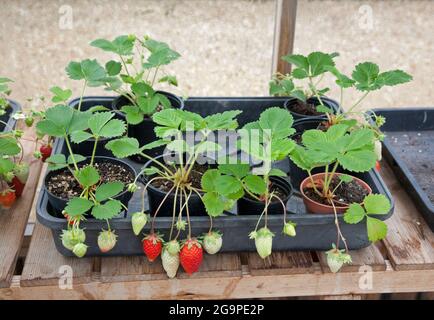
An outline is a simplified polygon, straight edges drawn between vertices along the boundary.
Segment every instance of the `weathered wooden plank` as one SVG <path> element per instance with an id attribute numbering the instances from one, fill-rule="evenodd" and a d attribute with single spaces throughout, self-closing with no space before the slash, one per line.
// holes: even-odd
<path id="1" fill-rule="evenodd" d="M 80 283 L 87 283 L 92 281 L 92 274 L 94 262 L 94 258 L 84 258 L 64 257 L 56 250 L 50 230 L 38 223 L 36 223 L 27 256 L 25 262 L 21 278 L 21 286 L 47 286 L 67 283 L 69 277 L 73 286 Z"/>
<path id="2" fill-rule="evenodd" d="M 402 187 L 393 173 L 392 169 L 387 163 L 383 162 L 381 173 L 392 194 L 395 201 L 395 208 L 394 215 L 386 221 L 388 228 L 388 234 L 386 238 L 383 242 L 387 251 L 387 254 L 393 266 L 397 270 L 424 269 L 434 269 L 434 235 L 430 230 L 426 223 L 418 211 L 410 197 Z"/>
<path id="3" fill-rule="evenodd" d="M 359 271 L 361 266 L 369 266 L 374 271 L 381 271 L 386 270 L 386 263 L 384 258 L 379 249 L 375 245 L 371 245 L 371 246 L 358 250 L 349 251 L 352 258 L 352 263 L 349 265 L 345 265 L 341 268 L 340 272 L 355 272 Z M 331 272 L 327 264 L 327 258 L 325 252 L 317 252 L 320 264 L 323 272 Z"/>
<path id="4" fill-rule="evenodd" d="M 133 281 L 141 280 L 145 281 L 152 280 L 168 279 L 168 278 L 162 266 L 160 257 L 152 263 L 142 256 L 136 256 L 134 257 L 110 257 L 101 259 L 101 282 L 108 282 Z M 238 254 L 223 254 L 209 255 L 205 254 L 203 262 L 199 271 L 191 276 L 183 272 L 181 265 L 178 271 L 177 278 L 181 279 L 186 278 L 201 278 L 214 277 L 241 276 L 241 263 Z"/>
<path id="5" fill-rule="evenodd" d="M 62 290 L 57 285 L 37 287 L 22 287 L 18 278 L 10 288 L 0 290 L 0 299 L 118 299 L 231 299 L 297 296 L 346 295 L 405 292 L 430 292 L 434 291 L 432 279 L 434 278 L 434 270 L 426 270 L 422 272 L 416 270 L 388 271 L 376 271 L 372 273 L 374 286 L 370 291 L 359 287 L 360 274 L 356 272 L 344 272 L 337 274 L 319 272 L 304 274 L 274 275 L 252 276 L 247 274 L 240 277 L 196 278 L 165 280 L 137 281 L 126 282 L 104 283 L 96 281 L 80 284 L 75 284 L 73 290 Z"/>
<path id="6" fill-rule="evenodd" d="M 291 65 L 281 59 L 281 57 L 292 53 L 294 42 L 295 28 L 297 5 L 297 0 L 277 0 L 276 3 L 275 30 L 274 35 L 273 56 L 272 73 L 279 72 L 283 74 L 289 73 L 291 70 Z"/>
<path id="7" fill-rule="evenodd" d="M 35 194 L 35 190 L 39 180 L 42 165 L 41 161 L 35 160 L 33 156 L 34 146 L 34 142 L 23 139 L 22 143 L 24 151 L 24 161 L 30 164 L 30 170 L 29 177 L 22 195 L 16 202 L 11 209 L 0 214 L 0 287 L 9 287 L 20 249 L 23 241 L 24 233 Z M 25 132 L 24 137 L 31 139 L 34 135 L 34 130 L 30 129 Z"/>
<path id="8" fill-rule="evenodd" d="M 243 254 L 246 256 L 250 274 L 253 275 L 277 275 L 303 273 L 311 273 L 315 271 L 312 257 L 310 252 L 275 252 L 265 259 L 263 259 L 255 252 Z"/>

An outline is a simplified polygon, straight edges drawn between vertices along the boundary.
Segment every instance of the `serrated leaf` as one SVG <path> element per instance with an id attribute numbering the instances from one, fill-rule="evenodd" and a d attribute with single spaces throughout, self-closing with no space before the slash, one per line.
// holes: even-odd
<path id="1" fill-rule="evenodd" d="M 379 194 L 371 194 L 367 196 L 366 196 L 363 203 L 366 210 L 368 214 L 384 215 L 389 213 L 389 212 L 391 208 L 391 204 L 390 202 L 385 195 Z"/>
<path id="2" fill-rule="evenodd" d="M 137 106 L 128 105 L 121 107 L 121 111 L 126 115 L 126 119 L 129 124 L 137 125 L 137 124 L 141 123 L 144 119 L 144 115 L 141 111 Z"/>
<path id="3" fill-rule="evenodd" d="M 336 124 L 332 126 L 326 131 L 326 139 L 331 142 L 335 141 L 344 136 L 348 129 L 348 126 L 343 124 Z"/>
<path id="4" fill-rule="evenodd" d="M 216 169 L 208 169 L 203 175 L 201 179 L 201 183 L 202 189 L 206 191 L 207 192 L 212 192 L 216 190 L 215 186 L 215 182 L 218 177 L 220 176 L 220 172 Z"/>
<path id="5" fill-rule="evenodd" d="M 306 130 L 302 135 L 302 142 L 307 148 L 312 149 L 321 149 L 326 142 L 328 141 L 327 139 L 327 135 L 323 131 L 316 129 L 309 129 L 311 130 Z"/>
<path id="6" fill-rule="evenodd" d="M 155 95 L 148 97 L 143 97 L 141 96 L 137 98 L 137 103 L 139 108 L 143 113 L 148 115 L 153 114 L 156 110 L 159 104 L 159 96 Z"/>
<path id="7" fill-rule="evenodd" d="M 86 166 L 86 167 L 79 169 L 76 175 L 77 180 L 78 180 L 83 187 L 89 187 L 93 186 L 99 182 L 100 178 L 100 176 L 96 168 L 95 168 L 91 166 Z"/>
<path id="8" fill-rule="evenodd" d="M 294 90 L 291 94 L 290 96 L 295 98 L 301 101 L 306 102 L 307 98 L 305 94 L 302 90 Z"/>
<path id="9" fill-rule="evenodd" d="M 74 158 L 77 163 L 79 163 L 86 160 L 86 157 L 83 156 L 78 154 L 74 154 Z M 70 165 L 74 163 L 71 155 L 69 155 L 67 159 L 67 163 Z"/>
<path id="10" fill-rule="evenodd" d="M 388 229 L 386 223 L 378 219 L 367 216 L 367 228 L 368 238 L 371 242 L 375 242 L 383 239 L 386 237 Z"/>
<path id="11" fill-rule="evenodd" d="M 344 183 L 348 183 L 352 181 L 353 179 L 353 177 L 349 175 L 345 174 L 340 174 L 338 177 L 340 181 L 342 181 Z"/>
<path id="12" fill-rule="evenodd" d="M 71 141 L 74 143 L 78 144 L 85 141 L 90 139 L 93 137 L 92 134 L 89 133 L 84 131 L 75 131 L 70 134 Z"/>
<path id="13" fill-rule="evenodd" d="M 346 150 L 354 150 L 359 149 L 367 145 L 372 144 L 372 143 L 374 139 L 374 134 L 372 130 L 368 129 L 360 129 L 354 131 L 350 133 L 347 143 L 346 148 Z"/>
<path id="14" fill-rule="evenodd" d="M 154 141 L 147 144 L 141 147 L 141 150 L 148 150 L 156 148 L 162 146 L 167 145 L 170 141 L 162 139 L 160 139 L 155 141 Z"/>
<path id="15" fill-rule="evenodd" d="M 190 154 L 190 148 L 187 143 L 183 140 L 174 140 L 167 144 L 166 148 L 169 150 L 179 153 L 184 153 L 189 152 Z"/>
<path id="16" fill-rule="evenodd" d="M 119 62 L 111 60 L 112 61 L 108 61 L 105 66 L 106 71 L 109 76 L 115 76 L 119 74 L 122 68 L 122 64 Z"/>
<path id="17" fill-rule="evenodd" d="M 17 141 L 14 137 L 0 137 L 0 156 L 13 156 L 18 154 L 22 151 L 18 144 Z"/>
<path id="18" fill-rule="evenodd" d="M 141 152 L 140 149 L 139 143 L 136 138 L 132 138 L 124 137 L 126 138 L 122 138 L 110 141 L 105 145 L 105 148 L 109 150 L 113 153 L 115 157 L 120 158 L 124 158 L 129 157 L 133 155 L 135 155 Z"/>
<path id="19" fill-rule="evenodd" d="M 328 54 L 320 52 L 311 52 L 307 57 L 308 63 L 309 61 L 310 71 L 310 76 L 314 77 L 319 75 L 327 71 L 327 69 L 326 68 L 330 66 L 334 66 L 334 63 L 332 57 Z"/>
<path id="20" fill-rule="evenodd" d="M 231 176 L 223 175 L 224 176 L 219 176 L 214 182 L 215 188 L 218 193 L 225 196 L 239 192 L 240 189 L 242 189 L 242 185 L 240 181 L 235 178 Z"/>
<path id="21" fill-rule="evenodd" d="M 84 214 L 92 208 L 94 204 L 93 202 L 87 199 L 83 198 L 76 197 L 69 200 L 66 207 L 65 206 L 65 211 L 69 216 L 73 217 Z"/>
<path id="22" fill-rule="evenodd" d="M 126 35 L 123 35 L 118 37 L 111 41 L 104 39 L 98 39 L 91 42 L 90 45 L 101 49 L 105 51 L 115 53 L 119 55 L 130 55 L 133 53 L 133 49 L 135 41 L 135 37 L 131 37 Z"/>
<path id="23" fill-rule="evenodd" d="M 88 120 L 88 124 L 91 131 L 94 136 L 100 136 L 102 128 L 106 125 L 108 121 L 109 121 L 114 117 L 114 113 L 108 112 L 101 112 L 99 113 L 93 114 L 91 118 Z"/>
<path id="24" fill-rule="evenodd" d="M 409 82 L 413 79 L 412 76 L 405 72 L 401 70 L 393 70 L 391 71 L 387 71 L 379 74 L 376 80 L 377 83 L 381 86 L 392 86 Z"/>
<path id="25" fill-rule="evenodd" d="M 100 131 L 99 135 L 102 137 L 108 138 L 112 138 L 120 136 L 124 134 L 126 130 L 126 126 L 124 122 L 122 120 L 116 119 L 112 119 L 103 126 Z"/>
<path id="26" fill-rule="evenodd" d="M 235 119 L 238 115 L 242 113 L 242 111 L 238 110 L 233 110 L 229 111 L 226 111 L 222 113 L 219 113 L 211 115 L 206 117 L 205 120 L 207 124 L 207 129 L 212 130 L 237 129 L 235 128 L 239 125 Z"/>
<path id="27" fill-rule="evenodd" d="M 232 164 L 228 163 L 226 164 L 219 164 L 218 168 L 221 173 L 226 174 L 232 175 L 238 178 L 242 178 L 246 176 L 250 171 L 250 168 L 249 164 L 244 164 L 238 163 Z"/>
<path id="28" fill-rule="evenodd" d="M 160 79 L 159 80 L 160 83 L 165 82 L 169 83 L 169 84 L 174 86 L 178 86 L 178 82 L 176 76 L 167 75 L 165 76 Z"/>
<path id="29" fill-rule="evenodd" d="M 293 122 L 293 118 L 289 111 L 278 107 L 273 107 L 268 109 L 261 113 L 259 121 L 259 124 L 262 129 L 267 129 L 271 130 L 272 137 L 279 138 L 287 137 L 294 133 L 294 129 L 292 127 Z"/>
<path id="30" fill-rule="evenodd" d="M 337 159 L 344 169 L 355 172 L 365 172 L 375 167 L 375 165 L 377 158 L 375 152 L 366 150 L 357 150 L 355 151 L 350 151 L 344 154 L 338 155 Z"/>
<path id="31" fill-rule="evenodd" d="M 265 193 L 267 186 L 265 182 L 261 177 L 253 175 L 247 175 L 243 180 L 244 183 L 246 188 L 252 193 L 260 195 Z"/>
<path id="32" fill-rule="evenodd" d="M 42 120 L 37 123 L 36 127 L 39 132 L 44 134 L 45 135 L 56 137 L 62 137 L 65 133 L 65 132 L 64 128 L 60 126 L 49 120 Z"/>
<path id="33" fill-rule="evenodd" d="M 144 82 L 136 82 L 138 83 L 134 83 L 131 87 L 131 89 L 136 96 L 140 96 L 144 97 L 153 96 L 155 93 L 154 89 L 148 84 Z"/>
<path id="34" fill-rule="evenodd" d="M 327 66 L 326 69 L 327 70 L 331 72 L 337 78 L 336 83 L 338 85 L 343 88 L 348 88 L 353 86 L 355 82 L 355 81 L 338 71 L 336 67 L 332 66 Z"/>
<path id="35" fill-rule="evenodd" d="M 111 219 L 118 215 L 121 212 L 122 208 L 121 202 L 117 200 L 110 200 L 103 204 L 95 205 L 92 209 L 92 216 L 96 218 L 97 219 L 102 220 Z"/>
<path id="36" fill-rule="evenodd" d="M 67 167 L 67 164 L 65 155 L 61 154 L 54 154 L 46 159 L 46 163 L 48 163 L 48 169 L 51 170 L 56 170 L 61 169 Z"/>
<path id="37" fill-rule="evenodd" d="M 203 195 L 202 199 L 204 204 L 207 212 L 209 216 L 215 217 L 219 216 L 224 212 L 225 208 L 225 203 L 217 193 L 213 192 L 209 192 Z"/>
<path id="38" fill-rule="evenodd" d="M 14 169 L 15 165 L 11 160 L 7 159 L 0 158 L 0 176 L 10 172 Z"/>
<path id="39" fill-rule="evenodd" d="M 70 62 L 66 68 L 66 71 L 70 79 L 75 80 L 84 80 L 89 82 L 94 81 L 98 81 L 105 77 L 106 77 L 106 72 L 104 68 L 95 60 L 88 59 L 78 62 Z"/>
<path id="40" fill-rule="evenodd" d="M 110 182 L 102 184 L 96 189 L 95 194 L 96 201 L 100 202 L 106 200 L 115 196 L 122 192 L 124 188 L 124 184 L 121 182 L 116 181 L 114 182 Z"/>
<path id="41" fill-rule="evenodd" d="M 12 82 L 14 81 L 6 77 L 0 77 L 0 84 L 11 82 Z"/>
<path id="42" fill-rule="evenodd" d="M 175 129 L 178 129 L 180 125 L 182 120 L 179 115 L 179 110 L 173 109 L 165 109 L 161 111 L 156 113 L 152 116 L 153 121 L 159 125 Z"/>
<path id="43" fill-rule="evenodd" d="M 352 73 L 352 77 L 356 82 L 356 86 L 358 90 L 365 91 L 369 91 L 377 89 L 380 87 L 376 80 L 378 76 L 379 72 L 379 68 L 376 64 L 369 62 L 364 62 L 356 65 L 355 69 Z"/>
<path id="44" fill-rule="evenodd" d="M 74 110 L 71 108 L 65 105 L 57 105 L 46 110 L 45 113 L 45 117 L 47 121 L 50 121 L 58 127 L 62 128 L 65 132 L 68 130 L 71 122 L 74 115 Z"/>
<path id="45" fill-rule="evenodd" d="M 68 89 L 66 89 L 64 90 L 57 86 L 50 88 L 50 90 L 54 95 L 52 98 L 52 102 L 57 103 L 62 102 L 66 102 L 72 95 L 72 90 Z"/>
<path id="46" fill-rule="evenodd" d="M 309 67 L 309 63 L 307 57 L 297 54 L 293 54 L 291 55 L 283 56 L 282 59 L 283 60 L 298 67 L 307 71 Z"/>
<path id="47" fill-rule="evenodd" d="M 77 131 L 84 131 L 88 130 L 88 120 L 92 117 L 92 113 L 89 111 L 84 112 L 76 110 L 74 110 L 72 118 L 69 124 L 68 131 L 70 133 Z"/>
<path id="48" fill-rule="evenodd" d="M 361 205 L 357 203 L 352 203 L 347 210 L 344 215 L 344 221 L 349 224 L 356 224 L 363 220 L 366 215 L 365 211 Z"/>

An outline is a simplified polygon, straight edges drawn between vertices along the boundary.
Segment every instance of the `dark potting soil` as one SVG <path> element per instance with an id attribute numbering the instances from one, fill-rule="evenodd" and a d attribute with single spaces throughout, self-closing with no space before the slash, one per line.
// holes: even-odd
<path id="1" fill-rule="evenodd" d="M 364 199 L 368 194 L 368 190 L 364 188 L 354 180 L 348 183 L 342 183 L 337 189 L 334 194 L 335 194 L 336 206 L 348 205 L 352 203 L 362 203 Z M 319 203 L 326 205 L 331 205 L 327 200 L 321 197 L 315 192 L 313 188 L 305 188 L 303 191 L 307 197 Z M 340 180 L 335 176 L 330 184 L 330 189 L 334 190 L 339 183 Z"/>
<path id="2" fill-rule="evenodd" d="M 311 103 L 304 102 L 299 100 L 295 100 L 297 101 L 291 105 L 287 108 L 291 111 L 299 114 L 311 116 L 323 115 L 325 113 L 319 112 L 316 109 L 316 105 Z"/>
<path id="3" fill-rule="evenodd" d="M 196 163 L 195 163 L 191 172 L 190 173 L 190 181 L 193 187 L 201 189 L 201 180 L 204 173 L 209 169 L 209 165 L 200 165 Z M 156 188 L 164 192 L 166 192 L 170 191 L 173 186 L 173 182 L 168 180 L 156 180 L 151 183 L 155 188 Z"/>
<path id="4" fill-rule="evenodd" d="M 393 151 L 397 153 L 401 158 L 422 189 L 426 194 L 432 203 L 434 203 L 434 162 L 433 158 L 434 142 L 434 130 L 419 131 L 397 131 L 386 133 L 386 139 L 393 147 Z"/>
<path id="5" fill-rule="evenodd" d="M 48 181 L 47 187 L 49 192 L 63 199 L 69 199 L 80 195 L 82 191 L 82 188 L 69 170 L 65 169 L 57 174 L 52 176 Z M 119 181 L 126 185 L 134 181 L 134 174 L 122 165 L 110 163 L 111 162 L 102 162 L 93 164 L 98 171 L 101 177 L 100 183 L 103 183 Z M 78 167 L 81 168 L 86 165 L 82 165 Z"/>

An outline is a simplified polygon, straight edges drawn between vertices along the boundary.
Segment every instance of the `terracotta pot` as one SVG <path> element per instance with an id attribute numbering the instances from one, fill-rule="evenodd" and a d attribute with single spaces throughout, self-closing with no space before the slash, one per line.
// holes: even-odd
<path id="1" fill-rule="evenodd" d="M 325 205 L 317 202 L 307 197 L 303 191 L 307 184 L 311 182 L 310 177 L 305 178 L 300 185 L 300 191 L 303 197 L 303 200 L 308 212 L 316 214 L 334 214 L 333 206 L 329 205 Z M 356 177 L 350 175 L 355 181 L 365 189 L 368 190 L 368 194 L 372 194 L 372 189 L 367 183 L 360 179 Z M 343 213 L 347 210 L 349 206 L 335 206 L 337 213 Z M 325 173 L 319 173 L 312 175 L 313 180 L 316 181 L 325 177 Z M 341 173 L 336 173 L 336 175 L 341 175 Z"/>

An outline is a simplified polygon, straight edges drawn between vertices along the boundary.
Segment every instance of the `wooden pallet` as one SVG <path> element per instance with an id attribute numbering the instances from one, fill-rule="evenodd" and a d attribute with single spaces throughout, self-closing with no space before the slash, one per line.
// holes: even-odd
<path id="1" fill-rule="evenodd" d="M 0 299 L 213 299 L 236 298 L 265 298 L 302 296 L 306 297 L 319 296 L 323 299 L 355 299 L 375 297 L 382 293 L 398 293 L 415 296 L 414 292 L 425 292 L 424 297 L 430 297 L 429 292 L 434 292 L 434 235 L 421 217 L 411 200 L 399 184 L 390 168 L 383 163 L 382 174 L 395 199 L 395 214 L 387 222 L 389 229 L 388 237 L 380 243 L 361 250 L 352 252 L 353 264 L 345 267 L 337 275 L 329 272 L 324 252 L 275 252 L 266 260 L 260 259 L 256 253 L 242 253 L 220 254 L 213 256 L 206 255 L 200 271 L 190 277 L 180 270 L 176 279 L 168 279 L 159 260 L 151 264 L 141 257 L 65 258 L 56 251 L 50 231 L 36 222 L 22 271 L 12 275 L 20 249 L 33 197 L 30 191 L 36 188 L 41 165 L 34 165 L 27 193 L 10 215 L 0 218 L 0 262 L 1 280 Z M 366 271 L 372 270 L 372 288 L 365 288 Z M 34 217 L 32 213 L 30 221 L 34 224 Z"/>

